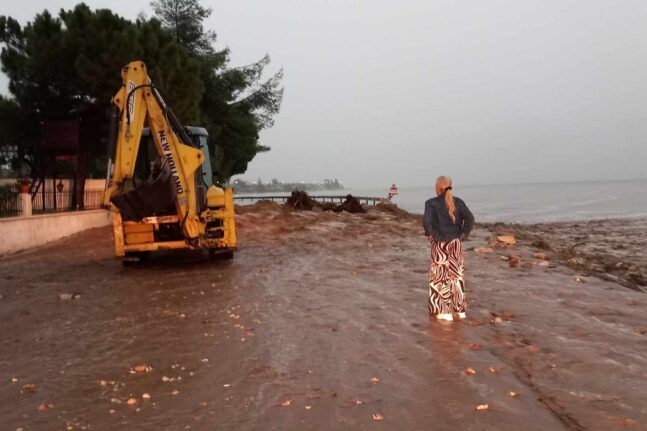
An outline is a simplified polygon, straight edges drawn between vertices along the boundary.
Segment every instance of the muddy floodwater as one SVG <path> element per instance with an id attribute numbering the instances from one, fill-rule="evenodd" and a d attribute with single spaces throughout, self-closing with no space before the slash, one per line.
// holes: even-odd
<path id="1" fill-rule="evenodd" d="M 450 323 L 429 321 L 426 303 L 429 248 L 416 217 L 385 210 L 364 214 L 293 212 L 261 202 L 237 216 L 241 245 L 233 260 L 213 260 L 201 255 L 165 254 L 137 267 L 125 267 L 114 257 L 110 228 L 93 229 L 35 250 L 0 259 L 0 429 L 9 430 L 647 430 L 647 294 L 574 267 L 549 250 L 537 248 L 527 234 L 514 246 L 476 253 L 473 248 L 487 247 L 496 227 L 479 227 L 465 245 L 469 320 Z M 646 250 L 645 232 L 632 237 L 636 250 Z M 521 263 L 513 269 L 505 256 L 518 255 Z M 641 273 L 647 260 L 633 259 Z M 531 256 L 538 251 L 547 254 L 545 259 Z"/>

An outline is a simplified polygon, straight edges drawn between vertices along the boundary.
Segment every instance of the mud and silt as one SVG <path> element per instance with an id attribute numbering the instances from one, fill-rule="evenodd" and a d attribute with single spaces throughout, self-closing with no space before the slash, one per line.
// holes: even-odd
<path id="1" fill-rule="evenodd" d="M 465 246 L 469 321 L 448 324 L 429 321 L 426 309 L 428 248 L 417 218 L 386 208 L 366 214 L 294 212 L 269 204 L 257 204 L 238 215 L 241 248 L 232 261 L 211 261 L 206 257 L 166 255 L 143 266 L 125 269 L 113 256 L 109 229 L 94 229 L 42 248 L 0 260 L 0 424 L 2 429 L 47 430 L 53 429 L 286 430 L 450 429 L 473 430 L 647 429 L 647 295 L 610 281 L 586 276 L 559 262 L 558 252 L 544 251 L 552 267 L 535 266 L 530 238 L 514 247 L 481 254 L 468 249 L 487 245 L 491 232 L 480 227 Z M 500 257 L 512 253 L 531 266 L 513 268 Z M 488 410 L 475 410 L 486 403 Z"/>

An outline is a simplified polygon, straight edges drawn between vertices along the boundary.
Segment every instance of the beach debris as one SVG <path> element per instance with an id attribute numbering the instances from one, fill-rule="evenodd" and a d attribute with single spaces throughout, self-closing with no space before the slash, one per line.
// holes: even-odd
<path id="1" fill-rule="evenodd" d="M 50 410 L 54 408 L 54 405 L 50 403 L 47 404 L 43 403 L 39 405 L 38 410 L 38 411 L 42 412 Z"/>
<path id="2" fill-rule="evenodd" d="M 467 368 L 465 371 L 465 373 L 469 375 L 473 375 L 477 373 L 476 372 L 473 368 Z"/>
<path id="3" fill-rule="evenodd" d="M 516 268 L 519 264 L 521 260 L 521 256 L 517 255 L 510 255 L 508 260 L 510 268 Z"/>
<path id="4" fill-rule="evenodd" d="M 349 194 L 348 194 L 345 201 L 339 206 L 333 209 L 334 212 L 346 211 L 350 213 L 366 213 L 367 211 L 361 204 L 358 199 Z"/>
<path id="5" fill-rule="evenodd" d="M 374 376 L 371 378 L 371 382 L 375 384 L 381 381 L 380 380 L 378 377 Z"/>
<path id="6" fill-rule="evenodd" d="M 512 235 L 500 235 L 496 237 L 496 245 L 502 247 L 504 247 L 516 245 L 516 240 L 514 236 Z"/>
<path id="7" fill-rule="evenodd" d="M 281 407 L 288 407 L 292 405 L 292 400 L 288 399 L 288 400 L 283 401 L 280 403 Z"/>
<path id="8" fill-rule="evenodd" d="M 286 205 L 292 208 L 299 210 L 311 210 L 315 207 L 319 206 L 318 202 L 308 196 L 310 195 L 304 191 L 293 190 L 290 196 L 287 200 Z"/>
<path id="9" fill-rule="evenodd" d="M 375 421 L 382 421 L 384 419 L 383 415 L 378 412 L 374 412 L 372 415 L 372 419 Z"/>
<path id="10" fill-rule="evenodd" d="M 227 384 L 223 384 L 224 389 L 225 388 L 227 388 L 231 387 L 231 384 L 225 383 Z"/>
<path id="11" fill-rule="evenodd" d="M 130 373 L 132 374 L 137 373 L 148 373 L 152 371 L 152 367 L 149 365 L 145 364 L 141 364 L 135 366 L 130 369 Z"/>
<path id="12" fill-rule="evenodd" d="M 490 247 L 477 247 L 473 249 L 475 253 L 480 254 L 493 253 L 494 251 L 494 249 Z"/>
<path id="13" fill-rule="evenodd" d="M 35 384 L 29 383 L 30 384 L 25 384 L 22 386 L 21 393 L 32 393 L 36 392 L 36 388 Z"/>
<path id="14" fill-rule="evenodd" d="M 476 406 L 476 410 L 478 411 L 482 411 L 490 409 L 488 404 L 480 404 Z"/>

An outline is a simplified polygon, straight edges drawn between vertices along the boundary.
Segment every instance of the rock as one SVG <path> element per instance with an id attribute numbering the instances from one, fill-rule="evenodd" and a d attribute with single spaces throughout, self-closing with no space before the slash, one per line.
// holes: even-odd
<path id="1" fill-rule="evenodd" d="M 524 262 L 521 266 L 522 268 L 527 269 L 531 269 L 533 266 L 531 262 Z"/>
<path id="2" fill-rule="evenodd" d="M 478 254 L 481 254 L 490 253 L 494 252 L 493 248 L 489 247 L 476 247 L 478 248 L 474 248 L 474 252 Z"/>
<path id="3" fill-rule="evenodd" d="M 144 393 L 142 396 L 143 399 L 147 400 L 151 398 L 150 394 L 148 393 Z"/>
<path id="4" fill-rule="evenodd" d="M 516 240 L 514 236 L 512 235 L 501 235 L 496 237 L 497 243 L 497 245 L 505 247 L 507 246 L 511 246 L 516 244 Z"/>
<path id="5" fill-rule="evenodd" d="M 546 260 L 545 260 L 538 262 L 538 266 L 543 267 L 548 267 L 550 266 L 550 262 Z"/>
<path id="6" fill-rule="evenodd" d="M 512 269 L 513 268 L 517 267 L 521 260 L 521 256 L 516 255 L 512 255 L 510 256 L 509 257 L 509 265 Z"/>
<path id="7" fill-rule="evenodd" d="M 60 299 L 65 301 L 68 300 L 72 300 L 74 297 L 75 296 L 71 293 L 63 293 L 59 295 L 59 297 Z"/>
<path id="8" fill-rule="evenodd" d="M 35 384 L 23 384 L 21 392 L 24 393 L 32 393 L 36 392 L 36 388 Z"/>
<path id="9" fill-rule="evenodd" d="M 127 404 L 133 406 L 131 405 L 136 405 L 137 403 L 137 399 L 133 398 L 130 398 L 127 402 Z"/>
<path id="10" fill-rule="evenodd" d="M 532 257 L 541 260 L 546 260 L 546 255 L 544 253 L 538 252 L 536 252 L 532 254 Z"/>

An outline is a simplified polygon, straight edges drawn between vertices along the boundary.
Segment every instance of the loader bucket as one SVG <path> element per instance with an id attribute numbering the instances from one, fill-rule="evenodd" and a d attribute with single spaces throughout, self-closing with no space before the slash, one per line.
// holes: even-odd
<path id="1" fill-rule="evenodd" d="M 161 167 L 157 171 L 151 174 L 142 186 L 132 191 L 111 197 L 111 202 L 119 209 L 122 219 L 129 221 L 138 221 L 145 217 L 155 216 L 165 212 L 171 207 L 175 201 L 177 194 L 176 187 L 172 180 L 170 166 L 166 163 L 162 163 Z"/>

